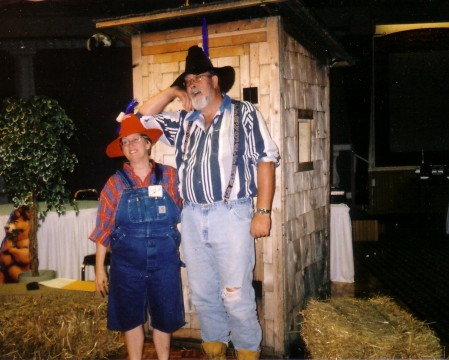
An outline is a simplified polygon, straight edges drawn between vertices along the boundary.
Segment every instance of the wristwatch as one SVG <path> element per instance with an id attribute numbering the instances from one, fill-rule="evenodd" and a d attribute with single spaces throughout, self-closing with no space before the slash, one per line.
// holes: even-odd
<path id="1" fill-rule="evenodd" d="M 271 209 L 259 208 L 257 208 L 255 212 L 261 214 L 271 214 Z"/>

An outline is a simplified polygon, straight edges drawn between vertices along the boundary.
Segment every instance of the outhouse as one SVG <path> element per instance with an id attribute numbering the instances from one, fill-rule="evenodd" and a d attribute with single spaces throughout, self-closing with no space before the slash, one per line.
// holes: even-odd
<path id="1" fill-rule="evenodd" d="M 271 236 L 256 240 L 255 286 L 258 302 L 258 309 L 263 331 L 263 351 L 280 356 L 287 355 L 290 344 L 299 339 L 299 314 L 308 299 L 329 292 L 330 153 L 329 73 L 331 66 L 351 60 L 347 54 L 299 1 L 275 0 L 241 0 L 209 2 L 145 14 L 96 21 L 97 29 L 112 36 L 132 39 L 133 95 L 140 103 L 169 86 L 184 69 L 187 50 L 191 45 L 202 45 L 206 23 L 209 54 L 214 66 L 232 65 L 236 72 L 236 80 L 229 94 L 232 98 L 253 101 L 262 113 L 274 140 L 280 146 L 281 164 L 276 171 L 276 190 L 273 207 Z M 183 273 L 186 316 L 186 325 L 173 336 L 180 338 L 200 338 L 199 326 L 194 309 L 190 303 L 187 276 Z M 174 165 L 174 150 L 159 143 L 153 150 L 152 156 L 158 161 Z M 181 107 L 180 102 L 173 102 L 167 110 L 174 110 Z"/>

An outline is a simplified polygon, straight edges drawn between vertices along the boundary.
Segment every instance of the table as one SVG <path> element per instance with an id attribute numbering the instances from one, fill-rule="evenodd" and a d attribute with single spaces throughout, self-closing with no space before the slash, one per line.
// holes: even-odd
<path id="1" fill-rule="evenodd" d="M 96 249 L 95 243 L 89 240 L 88 237 L 94 228 L 95 224 L 98 202 L 84 200 L 78 202 L 80 210 L 79 214 L 67 207 L 67 211 L 65 215 L 59 215 L 53 211 L 48 213 L 44 221 L 40 223 L 37 234 L 38 244 L 39 268 L 56 270 L 58 277 L 68 278 L 77 280 L 81 279 L 81 266 L 84 256 L 90 254 L 95 253 Z M 12 204 L 4 204 L 0 206 L 0 225 L 2 230 L 9 219 L 9 215 L 13 209 Z M 93 280 L 95 276 L 93 267 L 86 267 L 86 280 Z"/>
<path id="2" fill-rule="evenodd" d="M 330 280 L 334 282 L 341 282 L 354 283 L 354 265 L 352 241 L 352 233 L 351 220 L 349 214 L 349 207 L 345 204 L 331 204 L 330 207 L 331 214 L 330 231 Z"/>
<path id="3" fill-rule="evenodd" d="M 40 284 L 39 289 L 33 290 L 27 290 L 26 283 L 8 283 L 0 285 L 0 301 L 2 298 L 9 297 L 28 295 L 44 295 L 65 294 L 69 295 L 69 294 L 74 292 L 76 296 L 81 293 L 85 294 L 87 296 L 91 295 L 94 296 L 94 291 L 84 291 L 70 290 L 59 288 L 50 287 Z M 86 283 L 90 287 L 92 286 L 93 282 L 91 281 L 81 282 Z"/>

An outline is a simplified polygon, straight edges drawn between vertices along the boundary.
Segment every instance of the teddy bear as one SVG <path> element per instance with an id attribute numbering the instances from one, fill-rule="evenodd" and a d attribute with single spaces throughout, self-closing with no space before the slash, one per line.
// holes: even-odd
<path id="1" fill-rule="evenodd" d="M 6 234 L 0 248 L 0 283 L 18 282 L 19 275 L 23 272 L 30 270 L 30 242 L 29 237 L 30 217 L 29 208 L 25 206 L 12 211 L 9 220 L 5 227 Z"/>

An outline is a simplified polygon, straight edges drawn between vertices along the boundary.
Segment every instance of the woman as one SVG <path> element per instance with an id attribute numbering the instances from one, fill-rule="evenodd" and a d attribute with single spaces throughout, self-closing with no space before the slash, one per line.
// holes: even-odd
<path id="1" fill-rule="evenodd" d="M 176 225 L 180 219 L 181 201 L 177 191 L 176 169 L 157 163 L 150 159 L 150 149 L 162 133 L 157 129 L 145 129 L 135 114 L 129 114 L 124 117 L 118 137 L 107 146 L 106 153 L 109 157 L 125 156 L 128 162 L 108 180 L 101 193 L 95 229 L 89 238 L 96 243 L 96 291 L 103 296 L 108 295 L 108 328 L 112 330 L 123 331 L 130 360 L 142 358 L 144 339 L 143 325 L 146 321 L 147 309 L 150 313 L 154 344 L 159 359 L 169 359 L 171 333 L 184 325 L 184 314 L 180 276 L 179 243 L 181 239 Z M 111 249 L 111 264 L 109 274 L 109 286 L 107 275 L 103 265 L 108 245 Z"/>

